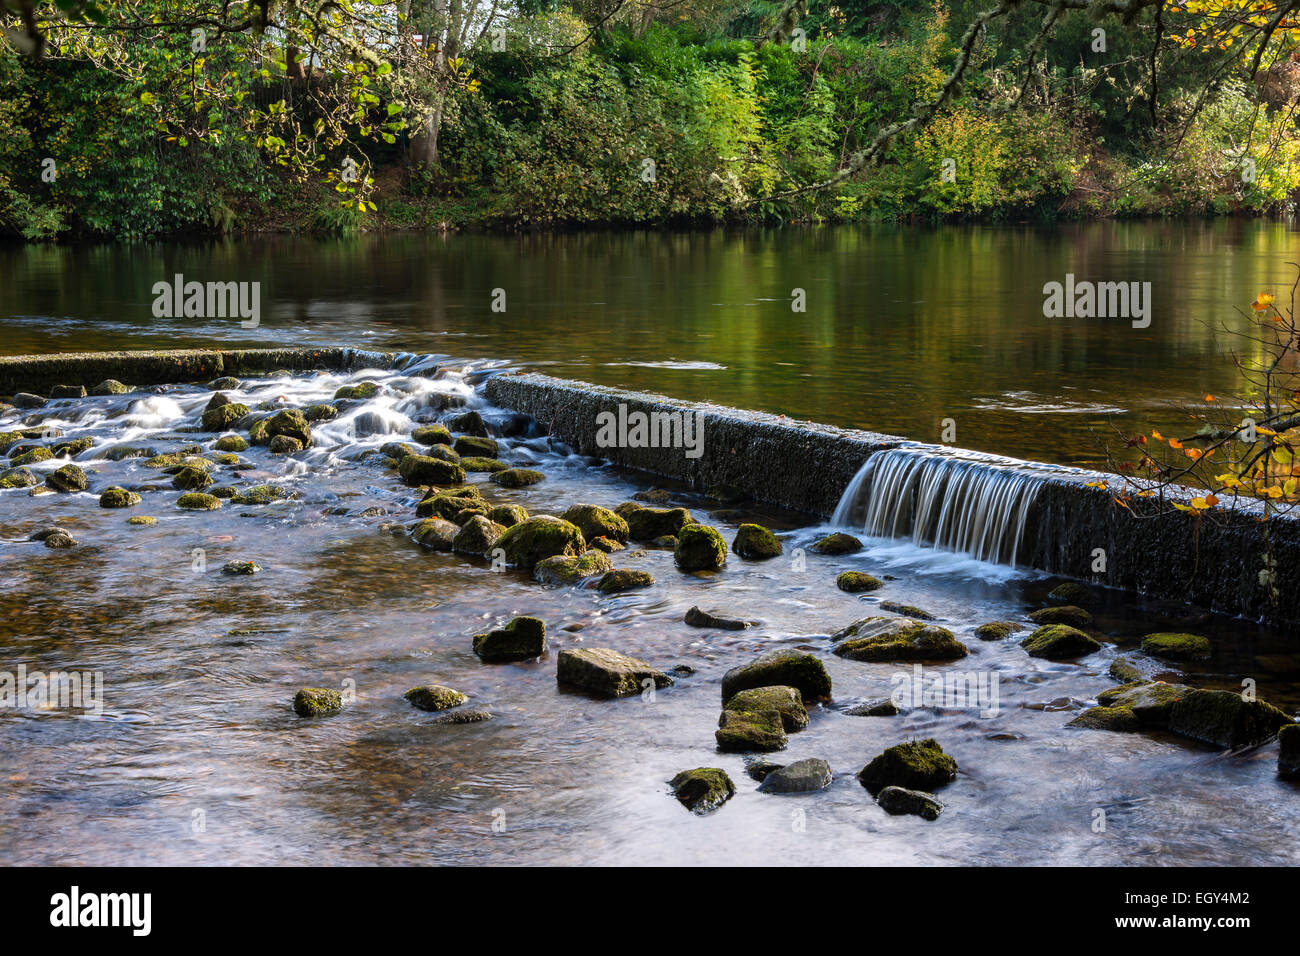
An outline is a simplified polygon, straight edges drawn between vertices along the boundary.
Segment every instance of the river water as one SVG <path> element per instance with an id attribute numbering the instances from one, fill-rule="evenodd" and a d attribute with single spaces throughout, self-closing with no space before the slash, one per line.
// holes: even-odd
<path id="1" fill-rule="evenodd" d="M 0 492 L 2 669 L 100 671 L 105 712 L 0 709 L 0 760 L 9 796 L 0 807 L 0 839 L 16 861 L 51 863 L 825 863 L 1296 864 L 1295 786 L 1275 779 L 1276 745 L 1231 758 L 1171 737 L 1074 730 L 1064 725 L 1108 686 L 1110 661 L 1153 630 L 1192 629 L 1215 640 L 1216 656 L 1179 679 L 1229 689 L 1251 676 L 1263 697 L 1293 712 L 1300 704 L 1300 670 L 1284 634 L 1114 594 L 1096 616 L 1106 649 L 1075 664 L 1030 659 L 1012 639 L 982 643 L 972 629 L 1040 607 L 1053 580 L 888 538 L 848 557 L 794 555 L 827 531 L 796 516 L 744 509 L 783 534 L 786 556 L 762 563 L 732 558 L 718 576 L 681 575 L 667 550 L 630 548 L 614 564 L 651 571 L 657 586 L 611 598 L 580 587 L 549 588 L 470 559 L 424 551 L 401 532 L 414 518 L 415 495 L 362 451 L 402 437 L 444 403 L 479 406 L 482 375 L 515 366 L 921 437 L 948 410 L 963 445 L 1068 463 L 1088 462 L 1087 437 L 1107 419 L 1165 415 L 1179 395 L 1229 390 L 1216 353 L 1223 341 L 1197 322 L 1254 296 L 1294 240 L 1281 226 L 1230 223 L 1207 226 L 1098 226 L 1058 230 L 840 231 L 743 235 L 393 238 L 336 243 L 272 240 L 211 246 L 7 250 L 0 254 L 0 333 L 5 353 L 194 345 L 339 344 L 437 354 L 438 377 L 382 371 L 245 380 L 232 398 L 305 406 L 359 376 L 383 383 L 360 432 L 341 421 L 318 427 L 316 448 L 286 459 L 254 447 L 218 471 L 221 483 L 279 482 L 300 497 L 271 505 L 182 512 L 160 474 L 102 453 L 125 442 L 167 451 L 214 437 L 189 432 L 212 392 L 203 386 L 53 404 L 29 416 L 95 442 L 77 461 L 92 469 L 92 492 L 115 483 L 140 490 L 145 502 L 128 512 L 98 508 L 95 496 Z M 837 773 L 829 790 L 796 798 L 758 794 L 741 757 L 714 750 L 722 672 L 776 645 L 816 650 L 834 678 L 834 697 L 774 760 L 825 757 Z M 920 605 L 972 649 L 949 668 L 995 675 L 1001 696 L 996 714 L 920 706 L 890 719 L 848 716 L 854 702 L 889 694 L 903 666 L 845 661 L 826 652 L 829 634 L 885 601 Z M 962 765 L 938 823 L 884 815 L 852 776 L 887 745 L 933 735 Z M 546 472 L 544 483 L 511 492 L 486 483 L 488 497 L 553 514 L 578 501 L 613 506 L 652 485 L 535 438 L 516 437 L 502 457 Z M 666 669 L 684 663 L 696 671 L 648 700 L 599 701 L 555 686 L 555 653 L 576 646 L 616 648 Z M 1041 283 L 1063 273 L 1164 283 L 1150 328 L 1041 318 Z M 263 327 L 247 332 L 228 320 L 153 320 L 150 286 L 177 271 L 191 278 L 265 282 Z M 525 612 L 547 620 L 550 652 L 536 663 L 485 666 L 470 650 L 471 635 Z M 692 766 L 723 766 L 740 792 L 716 814 L 696 818 L 670 798 L 667 779 Z M 442 726 L 401 699 L 408 687 L 437 681 L 467 692 L 494 720 Z M 301 686 L 354 688 L 356 700 L 338 717 L 303 721 L 291 712 L 292 695 Z M 691 605 L 761 622 L 741 633 L 688 628 L 681 619 Z M 718 504 L 676 489 L 675 500 L 731 539 L 741 515 L 709 516 Z M 886 577 L 883 589 L 861 597 L 836 590 L 835 574 L 848 568 Z M 81 544 L 51 551 L 27 536 L 56 522 Z M 254 559 L 264 570 L 251 578 L 220 575 L 225 561 Z M 789 289 L 809 290 L 809 313 L 789 312 Z M 491 313 L 492 289 L 507 289 L 507 312 Z M 127 526 L 127 513 L 157 516 L 155 526 Z"/>

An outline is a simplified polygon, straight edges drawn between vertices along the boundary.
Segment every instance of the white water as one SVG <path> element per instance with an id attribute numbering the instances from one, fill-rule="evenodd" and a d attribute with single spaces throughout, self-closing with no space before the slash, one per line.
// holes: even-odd
<path id="1" fill-rule="evenodd" d="M 980 561 L 1016 566 L 1032 505 L 1050 469 L 1023 461 L 961 450 L 919 446 L 897 448 L 873 453 L 852 480 L 839 501 L 833 519 L 835 526 L 852 528 L 874 538 L 910 539 L 913 545 L 966 554 Z"/>

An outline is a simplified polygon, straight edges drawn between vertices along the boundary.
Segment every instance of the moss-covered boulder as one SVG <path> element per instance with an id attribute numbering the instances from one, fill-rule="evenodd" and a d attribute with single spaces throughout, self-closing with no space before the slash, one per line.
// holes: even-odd
<path id="1" fill-rule="evenodd" d="M 1195 689 L 1184 694 L 1175 701 L 1169 711 L 1168 730 L 1181 736 L 1226 749 L 1254 747 L 1270 739 L 1279 729 L 1292 723 L 1292 718 L 1278 708 L 1261 700 L 1245 700 L 1241 694 L 1228 691 Z"/>
<path id="2" fill-rule="evenodd" d="M 445 445 L 435 445 L 428 447 L 425 451 L 427 456 L 449 462 L 459 464 L 464 468 L 464 459 L 455 451 L 451 448 Z"/>
<path id="3" fill-rule="evenodd" d="M 832 639 L 838 642 L 831 648 L 834 654 L 851 660 L 872 662 L 891 661 L 945 661 L 959 659 L 968 655 L 969 649 L 954 637 L 950 631 L 936 625 L 904 618 L 868 617 L 854 622 L 834 634 Z"/>
<path id="4" fill-rule="evenodd" d="M 491 475 L 491 481 L 505 488 L 519 488 L 534 485 L 544 480 L 545 476 L 542 472 L 533 469 L 517 468 L 509 468 L 505 470 L 496 472 Z"/>
<path id="5" fill-rule="evenodd" d="M 731 668 L 724 674 L 722 682 L 722 699 L 726 701 L 742 690 L 771 686 L 794 686 L 806 701 L 829 700 L 831 695 L 831 679 L 820 659 L 809 653 L 790 649 L 778 649 L 763 654 L 751 662 Z"/>
<path id="6" fill-rule="evenodd" d="M 296 714 L 301 717 L 320 717 L 336 715 L 343 710 L 344 702 L 341 692 L 334 690 L 319 688 L 305 688 L 298 691 L 294 698 L 293 707 Z"/>
<path id="7" fill-rule="evenodd" d="M 142 500 L 140 495 L 117 486 L 113 486 L 104 490 L 100 495 L 99 504 L 101 508 L 126 508 L 140 504 Z"/>
<path id="8" fill-rule="evenodd" d="M 1142 729 L 1142 724 L 1130 707 L 1113 707 L 1097 706 L 1090 708 L 1070 721 L 1068 726 L 1092 729 L 1099 729 L 1120 732 L 1135 732 Z"/>
<path id="9" fill-rule="evenodd" d="M 589 546 L 593 547 L 608 553 L 613 553 L 627 549 L 626 545 L 608 538 L 601 536 L 588 541 Z"/>
<path id="10" fill-rule="evenodd" d="M 176 472 L 172 479 L 172 486 L 179 490 L 195 491 L 204 489 L 213 484 L 213 479 L 206 468 L 187 466 Z"/>
<path id="11" fill-rule="evenodd" d="M 37 477 L 28 467 L 13 467 L 0 472 L 0 489 L 8 489 L 28 487 L 32 487 L 40 483 Z"/>
<path id="12" fill-rule="evenodd" d="M 468 456 L 460 459 L 460 463 L 467 473 L 498 473 L 510 469 L 507 464 L 496 459 L 473 456 Z"/>
<path id="13" fill-rule="evenodd" d="M 131 525 L 148 526 L 157 524 L 157 518 L 152 516 L 132 516 L 127 519 L 127 523 Z"/>
<path id="14" fill-rule="evenodd" d="M 499 505 L 491 508 L 486 515 L 493 521 L 506 528 L 512 527 L 527 520 L 529 516 L 527 510 L 519 505 Z"/>
<path id="15" fill-rule="evenodd" d="M 214 444 L 214 449 L 221 452 L 232 453 L 237 453 L 245 451 L 250 447 L 249 443 L 241 436 L 232 434 L 219 437 Z"/>
<path id="16" fill-rule="evenodd" d="M 1284 726 L 1278 731 L 1279 752 L 1277 774 L 1284 779 L 1300 779 L 1300 724 L 1293 723 Z"/>
<path id="17" fill-rule="evenodd" d="M 67 549 L 77 546 L 78 542 L 70 533 L 63 529 L 56 528 L 41 539 L 46 547 L 52 549 Z"/>
<path id="18" fill-rule="evenodd" d="M 1024 625 L 1015 622 L 1003 621 L 995 621 L 978 626 L 973 633 L 977 638 L 984 641 L 992 641 L 1005 639 L 1014 633 L 1023 629 Z"/>
<path id="19" fill-rule="evenodd" d="M 452 417 L 448 421 L 449 427 L 454 431 L 473 436 L 486 437 L 489 433 L 488 428 L 481 415 L 477 410 L 469 410 Z"/>
<path id="20" fill-rule="evenodd" d="M 201 422 L 203 430 L 209 432 L 219 432 L 229 430 L 251 413 L 250 408 L 246 404 L 228 402 L 214 406 L 210 404 L 202 413 Z"/>
<path id="21" fill-rule="evenodd" d="M 240 505 L 267 505 L 275 501 L 290 499 L 295 494 L 283 486 L 268 484 L 260 484 L 237 491 L 232 497 L 232 503 Z"/>
<path id="22" fill-rule="evenodd" d="M 643 661 L 607 648 L 581 648 L 559 651 L 557 666 L 557 683 L 580 689 L 599 696 L 612 698 L 638 695 L 647 687 L 663 688 L 673 684 L 672 678 Z"/>
<path id="23" fill-rule="evenodd" d="M 585 540 L 589 541 L 602 537 L 625 544 L 628 540 L 630 532 L 626 521 L 611 510 L 592 504 L 578 504 L 570 507 L 563 513 L 562 518 L 576 525 L 581 531 Z"/>
<path id="24" fill-rule="evenodd" d="M 221 570 L 222 574 L 230 576 L 250 576 L 259 573 L 262 569 L 255 561 L 247 561 L 233 560 L 224 564 Z"/>
<path id="25" fill-rule="evenodd" d="M 89 437 L 82 437 L 70 441 L 57 443 L 53 447 L 53 452 L 56 457 L 74 458 L 93 447 L 95 441 Z"/>
<path id="26" fill-rule="evenodd" d="M 55 385 L 51 390 L 50 398 L 55 399 L 75 399 L 87 397 L 87 391 L 84 386 L 78 385 Z"/>
<path id="27" fill-rule="evenodd" d="M 753 523 L 740 524 L 732 544 L 732 551 L 742 558 L 753 560 L 762 560 L 777 557 L 783 553 L 783 548 L 781 543 L 769 528 Z"/>
<path id="28" fill-rule="evenodd" d="M 1089 655 L 1101 649 L 1101 644 L 1085 633 L 1069 625 L 1056 624 L 1039 627 L 1019 643 L 1030 656 L 1052 660 L 1067 660 Z"/>
<path id="29" fill-rule="evenodd" d="M 46 399 L 42 396 L 34 393 L 18 392 L 13 397 L 12 403 L 16 407 L 22 409 L 33 409 L 42 407 L 46 403 Z"/>
<path id="30" fill-rule="evenodd" d="M 1144 674 L 1140 669 L 1131 659 L 1120 657 L 1113 660 L 1108 671 L 1110 677 L 1125 684 L 1144 680 Z"/>
<path id="31" fill-rule="evenodd" d="M 457 553 L 471 556 L 482 557 L 490 552 L 506 529 L 481 514 L 472 514 L 460 528 L 453 540 L 452 550 Z"/>
<path id="32" fill-rule="evenodd" d="M 394 441 L 385 443 L 380 446 L 379 453 L 384 456 L 391 458 L 399 463 L 406 457 L 417 453 L 414 447 L 407 443 Z"/>
<path id="33" fill-rule="evenodd" d="M 655 584 L 655 579 L 650 573 L 642 570 L 620 569 L 613 569 L 604 574 L 596 586 L 601 593 L 619 593 L 635 589 L 649 587 Z"/>
<path id="34" fill-rule="evenodd" d="M 452 522 L 441 518 L 427 518 L 417 523 L 412 530 L 412 538 L 423 547 L 435 551 L 452 552 L 454 542 L 461 529 Z"/>
<path id="35" fill-rule="evenodd" d="M 544 559 L 534 567 L 533 576 L 539 582 L 550 585 L 568 585 L 575 584 L 587 578 L 603 575 L 612 570 L 612 562 L 608 555 L 598 550 L 591 549 L 578 556 L 563 556 L 559 555 Z"/>
<path id="36" fill-rule="evenodd" d="M 45 485 L 57 492 L 69 493 L 86 491 L 89 483 L 85 472 L 78 465 L 68 464 L 45 476 Z"/>
<path id="37" fill-rule="evenodd" d="M 297 409 L 285 409 L 272 416 L 266 423 L 268 438 L 283 436 L 297 440 L 305 447 L 310 447 L 312 443 L 312 434 L 310 426 L 303 412 Z"/>
<path id="38" fill-rule="evenodd" d="M 645 508 L 637 508 L 621 515 L 628 524 L 630 538 L 639 541 L 650 541 L 668 535 L 678 536 L 683 527 L 695 523 L 689 512 L 683 508 L 667 509 Z"/>
<path id="39" fill-rule="evenodd" d="M 832 768 L 825 760 L 818 758 L 806 758 L 774 769 L 764 775 L 758 790 L 763 793 L 792 794 L 815 792 L 826 789 L 831 783 L 833 778 Z"/>
<path id="40" fill-rule="evenodd" d="M 839 555 L 853 553 L 862 550 L 863 544 L 857 537 L 844 533 L 837 532 L 826 536 L 811 545 L 809 549 L 815 553 L 830 555 Z"/>
<path id="41" fill-rule="evenodd" d="M 530 660 L 541 656 L 546 650 L 546 626 L 541 619 L 529 616 L 521 616 L 513 619 L 502 628 L 475 635 L 473 639 L 473 651 L 486 663 L 500 663 Z"/>
<path id="42" fill-rule="evenodd" d="M 317 403 L 309 406 L 303 410 L 304 417 L 309 424 L 314 424 L 321 421 L 328 421 L 336 418 L 339 413 L 338 408 L 333 405 L 321 403 Z"/>
<path id="43" fill-rule="evenodd" d="M 808 725 L 809 715 L 803 703 L 800 691 L 795 687 L 778 685 L 744 690 L 732 696 L 724 705 L 724 710 L 741 711 L 759 711 L 774 710 L 781 716 L 783 728 L 789 733 L 800 731 Z"/>
<path id="44" fill-rule="evenodd" d="M 216 510 L 223 506 L 221 500 L 213 495 L 200 492 L 189 492 L 180 496 L 177 501 L 177 507 L 186 510 Z"/>
<path id="45" fill-rule="evenodd" d="M 918 607 L 890 601 L 882 601 L 879 606 L 883 610 L 918 620 L 931 621 L 935 619 L 934 615 Z"/>
<path id="46" fill-rule="evenodd" d="M 359 400 L 367 400 L 376 396 L 380 390 L 379 384 L 372 381 L 364 381 L 359 383 L 339 387 L 334 394 L 334 400 L 346 399 Z"/>
<path id="47" fill-rule="evenodd" d="M 1174 703 L 1192 689 L 1184 685 L 1150 681 L 1140 681 L 1107 690 L 1098 695 L 1098 705 L 1110 709 L 1126 709 L 1132 711 L 1143 728 L 1167 729 L 1169 722 L 1169 715 Z"/>
<path id="48" fill-rule="evenodd" d="M 1087 608 L 1095 605 L 1099 602 L 1099 597 L 1094 589 L 1082 583 L 1073 581 L 1067 581 L 1053 588 L 1048 595 L 1048 599 L 1064 604 Z"/>
<path id="49" fill-rule="evenodd" d="M 498 458 L 500 453 L 498 442 L 488 437 L 465 435 L 461 435 L 456 438 L 453 447 L 458 454 L 469 457 Z"/>
<path id="50" fill-rule="evenodd" d="M 677 537 L 677 542 L 674 552 L 674 561 L 678 569 L 684 572 L 717 571 L 725 565 L 727 554 L 727 546 L 724 538 L 714 527 L 693 524 L 683 526 Z"/>
<path id="51" fill-rule="evenodd" d="M 421 455 L 409 455 L 399 462 L 399 474 L 404 482 L 409 486 L 455 484 L 463 482 L 466 476 L 464 469 L 459 464 L 434 457 Z"/>
<path id="52" fill-rule="evenodd" d="M 107 396 L 125 394 L 131 391 L 129 387 L 118 380 L 112 379 L 106 379 L 95 386 L 90 390 L 90 394 L 94 396 Z"/>
<path id="53" fill-rule="evenodd" d="M 1142 651 L 1152 656 L 1166 660 L 1180 662 L 1202 661 L 1211 658 L 1211 643 L 1205 636 L 1183 633 L 1165 633 L 1152 634 L 1144 637 L 1141 643 Z"/>
<path id="54" fill-rule="evenodd" d="M 883 586 L 883 582 L 877 578 L 867 573 L 858 571 L 844 571 L 837 576 L 836 585 L 840 590 L 850 593 L 862 593 L 876 590 Z"/>
<path id="55" fill-rule="evenodd" d="M 483 502 L 476 488 L 470 486 L 466 488 L 439 491 L 420 501 L 416 509 L 416 516 L 421 518 L 438 517 L 448 520 L 454 520 L 459 513 L 472 504 L 482 504 Z"/>
<path id="56" fill-rule="evenodd" d="M 14 467 L 23 467 L 53 459 L 54 455 L 50 448 L 39 446 L 11 456 L 10 465 Z"/>
<path id="57" fill-rule="evenodd" d="M 1088 611 L 1076 606 L 1067 605 L 1063 606 L 1041 608 L 1030 613 L 1028 617 L 1038 625 L 1062 624 L 1077 628 L 1089 625 L 1092 621 L 1092 616 Z"/>
<path id="58" fill-rule="evenodd" d="M 723 711 L 715 737 L 718 750 L 724 752 L 771 752 L 784 749 L 788 741 L 781 716 L 777 711 L 768 709 L 755 711 Z"/>
<path id="59" fill-rule="evenodd" d="M 434 684 L 418 686 L 409 690 L 403 695 L 404 699 L 420 710 L 437 712 L 449 709 L 461 705 L 469 699 L 467 695 L 446 686 Z"/>
<path id="60" fill-rule="evenodd" d="M 735 786 L 725 771 L 719 768 L 696 768 L 678 773 L 669 782 L 675 798 L 690 811 L 698 815 L 705 815 L 718 809 L 735 794 Z"/>
<path id="61" fill-rule="evenodd" d="M 497 546 L 503 549 L 508 563 L 531 571 L 541 560 L 558 555 L 577 556 L 587 550 L 580 530 L 570 522 L 549 516 L 536 516 L 506 529 L 497 542 Z"/>
<path id="62" fill-rule="evenodd" d="M 911 741 L 889 747 L 864 767 L 856 777 L 874 797 L 888 786 L 930 791 L 955 780 L 958 764 L 932 737 L 919 741 Z"/>
<path id="63" fill-rule="evenodd" d="M 931 793 L 897 786 L 886 786 L 877 797 L 877 804 L 886 812 L 892 815 L 914 815 L 931 822 L 938 819 L 945 805 Z"/>
<path id="64" fill-rule="evenodd" d="M 417 426 L 412 432 L 412 440 L 424 446 L 447 445 L 452 445 L 452 437 L 450 432 L 446 427 L 436 424 Z"/>
<path id="65" fill-rule="evenodd" d="M 613 512 L 626 520 L 631 512 L 640 510 L 645 506 L 635 501 L 625 501 L 616 506 L 613 510 Z"/>
<path id="66" fill-rule="evenodd" d="M 251 443 L 255 445 L 267 445 L 272 437 L 269 432 L 268 418 L 261 418 L 248 423 L 248 438 Z"/>

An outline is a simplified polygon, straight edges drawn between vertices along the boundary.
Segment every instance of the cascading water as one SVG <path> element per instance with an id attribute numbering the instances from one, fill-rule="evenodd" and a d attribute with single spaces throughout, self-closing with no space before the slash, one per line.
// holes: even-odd
<path id="1" fill-rule="evenodd" d="M 914 544 L 963 553 L 980 560 L 1015 566 L 1035 498 L 1050 470 L 1022 461 L 968 451 L 922 446 L 891 449 L 872 453 L 842 495 L 832 519 L 835 525 L 853 527 L 872 537 L 910 538 Z"/>

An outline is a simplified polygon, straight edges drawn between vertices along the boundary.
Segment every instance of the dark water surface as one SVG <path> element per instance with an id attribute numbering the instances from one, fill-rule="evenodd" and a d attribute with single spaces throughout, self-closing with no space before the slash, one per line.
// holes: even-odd
<path id="1" fill-rule="evenodd" d="M 636 232 L 546 236 L 404 235 L 326 241 L 274 238 L 191 245 L 0 248 L 0 351 L 7 353 L 184 346 L 329 344 L 501 360 L 559 375 L 899 434 L 925 442 L 939 440 L 944 418 L 956 423 L 952 445 L 1072 465 L 1103 462 L 1098 443 L 1115 426 L 1134 429 L 1178 428 L 1188 421 L 1176 406 L 1211 392 L 1229 404 L 1239 391 L 1227 352 L 1241 344 L 1219 327 L 1246 328 L 1240 313 L 1262 289 L 1282 293 L 1295 277 L 1286 262 L 1300 260 L 1300 235 L 1283 223 L 1218 221 L 1032 227 L 856 228 L 669 234 Z M 179 272 L 189 280 L 262 282 L 262 327 L 244 331 L 234 319 L 155 319 L 152 285 Z M 1125 319 L 1044 319 L 1042 285 L 1069 274 L 1091 281 L 1152 282 L 1151 327 L 1137 330 Z M 807 312 L 791 312 L 795 288 L 806 290 Z M 491 311 L 494 289 L 505 289 L 506 312 Z"/>

